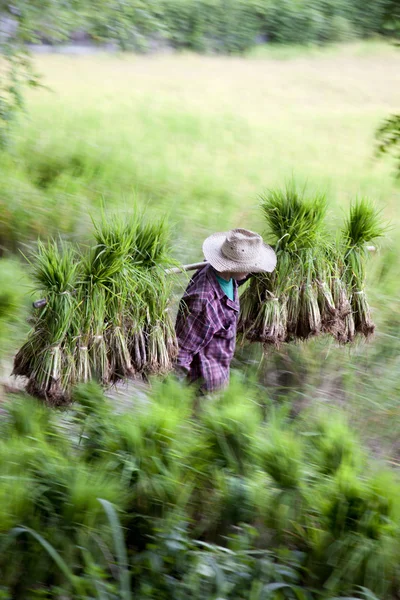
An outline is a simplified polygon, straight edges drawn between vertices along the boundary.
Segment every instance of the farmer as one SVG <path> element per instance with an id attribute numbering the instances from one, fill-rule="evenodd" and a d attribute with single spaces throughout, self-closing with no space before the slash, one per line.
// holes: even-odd
<path id="1" fill-rule="evenodd" d="M 252 273 L 273 271 L 276 265 L 276 257 L 274 251 L 264 243 L 259 234 L 243 229 L 235 229 L 228 232 L 216 233 L 207 238 L 203 244 L 203 253 L 208 263 L 193 276 L 180 303 L 176 323 L 176 332 L 179 348 L 176 366 L 177 375 L 185 375 L 190 382 L 197 382 L 202 393 L 214 392 L 225 387 L 229 380 L 229 371 L 235 348 L 237 323 L 239 312 L 238 286 Z"/>

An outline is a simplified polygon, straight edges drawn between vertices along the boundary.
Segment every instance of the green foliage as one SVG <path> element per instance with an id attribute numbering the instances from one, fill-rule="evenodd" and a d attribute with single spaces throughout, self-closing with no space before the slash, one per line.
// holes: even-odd
<path id="1" fill-rule="evenodd" d="M 211 464 L 219 464 L 237 474 L 243 474 L 250 469 L 253 456 L 253 443 L 261 418 L 260 408 L 256 401 L 250 397 L 242 383 L 238 380 L 234 380 L 229 389 L 224 392 L 218 403 L 211 403 L 205 407 L 200 416 L 202 427 L 202 444 Z"/>
<path id="2" fill-rule="evenodd" d="M 342 415 L 326 414 L 323 411 L 314 422 L 312 431 L 308 430 L 305 435 L 309 436 L 309 445 L 310 451 L 309 460 L 320 471 L 326 475 L 333 475 L 344 465 L 352 467 L 356 469 L 362 465 L 362 453 L 359 441 Z"/>
<path id="3" fill-rule="evenodd" d="M 35 71 L 25 44 L 39 40 L 39 30 L 43 36 L 49 35 L 55 40 L 66 39 L 72 28 L 79 26 L 81 19 L 77 14 L 77 10 L 82 6 L 79 0 L 67 0 L 61 4 L 55 0 L 46 0 L 42 2 L 38 0 L 17 0 L 12 6 L 7 2 L 0 2 L 0 23 L 5 25 L 4 33 L 0 28 L 0 57 L 5 66 L 0 73 L 0 148 L 4 148 L 10 141 L 11 128 L 18 116 L 25 108 L 24 95 L 26 87 L 34 87 L 39 85 L 39 78 Z M 7 33 L 7 25 L 11 27 Z M 42 18 L 45 13 L 47 18 Z"/>
<path id="4" fill-rule="evenodd" d="M 356 201 L 351 205 L 349 217 L 346 221 L 343 231 L 344 240 L 350 249 L 354 247 L 360 247 L 368 243 L 370 243 L 383 236 L 385 231 L 381 216 L 376 207 L 367 199 L 361 199 Z"/>
<path id="5" fill-rule="evenodd" d="M 11 259 L 1 258 L 0 263 L 0 359 L 4 356 L 11 346 L 11 341 L 15 341 L 15 336 L 19 337 L 19 330 L 22 329 L 22 319 L 26 316 L 27 304 L 27 300 L 26 296 L 30 283 L 29 279 L 19 262 L 15 259 Z"/>
<path id="6" fill-rule="evenodd" d="M 272 190 L 261 199 L 261 208 L 267 224 L 269 237 L 278 248 L 288 252 L 295 253 L 315 246 L 324 230 L 324 221 L 326 216 L 327 204 L 325 196 L 317 195 L 311 198 L 307 197 L 305 193 L 298 192 L 293 182 L 283 190 Z"/>
<path id="7" fill-rule="evenodd" d="M 108 0 L 96 9 L 97 1 L 93 0 L 92 5 L 93 11 L 90 15 L 88 29 L 96 38 L 116 40 L 122 49 L 147 50 L 152 40 L 163 43 L 169 42 L 176 48 L 188 48 L 202 52 L 236 53 L 246 51 L 257 43 L 257 39 L 262 36 L 273 42 L 302 44 L 344 41 L 359 36 L 363 37 L 384 33 L 399 19 L 392 0 L 383 0 L 351 3 L 346 0 L 325 0 L 311 3 L 295 0 L 163 0 L 157 3 L 152 0 L 131 0 L 125 3 Z"/>
<path id="8" fill-rule="evenodd" d="M 201 409 L 198 419 L 191 418 L 193 400 L 190 389 L 171 379 L 156 384 L 145 399 L 117 413 L 95 383 L 79 386 L 74 392 L 75 414 L 60 416 L 28 397 L 16 397 L 8 404 L 0 444 L 0 579 L 14 600 L 23 600 L 40 587 L 49 599 L 61 594 L 88 599 L 164 598 L 209 600 L 218 597 L 234 600 L 272 597 L 313 599 L 317 588 L 321 598 L 358 593 L 362 586 L 388 599 L 398 583 L 399 481 L 393 472 L 374 469 L 365 460 L 362 473 L 359 450 L 350 428 L 341 417 L 328 414 L 298 423 L 287 418 L 285 411 L 272 411 L 266 426 L 255 400 L 257 392 L 237 380 L 225 394 Z"/>
<path id="9" fill-rule="evenodd" d="M 376 132 L 376 137 L 378 144 L 378 154 L 383 155 L 393 153 L 396 160 L 396 165 L 398 173 L 398 177 L 400 177 L 400 115 L 394 114 L 387 118 L 380 126 Z"/>
<path id="10" fill-rule="evenodd" d="M 261 35 L 277 43 L 320 43 L 345 40 L 355 36 L 369 36 L 398 30 L 400 20 L 396 0 L 383 0 L 351 3 L 346 0 L 320 0 L 312 5 L 302 0 L 200 0 L 131 0 L 124 2 L 117 0 L 88 0 L 66 0 L 61 3 L 54 0 L 17 0 L 12 6 L 6 2 L 0 3 L 0 22 L 11 23 L 10 32 L 0 33 L 0 53 L 7 66 L 0 79 L 0 149 L 10 143 L 13 124 L 25 106 L 24 95 L 26 87 L 39 85 L 40 79 L 33 69 L 33 64 L 25 45 L 43 40 L 54 42 L 66 40 L 72 32 L 84 29 L 95 39 L 115 41 L 122 50 L 147 50 L 153 41 L 167 41 L 177 48 L 190 48 L 196 51 L 208 52 L 241 53 L 254 46 Z M 47 177 L 42 181 L 46 186 Z"/>
<path id="11" fill-rule="evenodd" d="M 393 558 L 398 552 L 397 534 L 399 525 L 397 510 L 397 483 L 393 486 L 392 474 L 383 472 L 377 476 L 373 476 L 368 480 L 362 478 L 351 467 L 343 466 L 337 473 L 333 479 L 322 486 L 321 493 L 322 523 L 327 532 L 315 549 L 319 561 L 326 566 L 326 588 L 335 593 L 346 590 L 351 591 L 355 585 L 370 587 L 377 593 L 385 597 L 388 593 L 398 568 L 393 562 Z"/>

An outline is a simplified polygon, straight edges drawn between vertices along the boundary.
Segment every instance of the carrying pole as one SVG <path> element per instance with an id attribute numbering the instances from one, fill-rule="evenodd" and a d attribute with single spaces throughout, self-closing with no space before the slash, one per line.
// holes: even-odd
<path id="1" fill-rule="evenodd" d="M 206 260 L 201 262 L 193 263 L 192 264 L 184 265 L 177 267 L 169 268 L 165 270 L 166 275 L 167 274 L 179 274 L 179 273 L 188 271 L 197 270 L 208 264 Z"/>

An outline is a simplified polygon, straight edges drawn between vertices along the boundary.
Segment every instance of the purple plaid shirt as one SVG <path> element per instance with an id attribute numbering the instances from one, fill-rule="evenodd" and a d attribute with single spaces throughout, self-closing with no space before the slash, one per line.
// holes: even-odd
<path id="1" fill-rule="evenodd" d="M 176 331 L 179 347 L 179 353 L 177 359 L 177 367 L 186 372 L 191 381 L 201 380 L 203 391 L 214 391 L 222 388 L 228 383 L 230 364 L 235 350 L 237 321 L 239 310 L 237 284 L 234 280 L 234 301 L 230 300 L 224 293 L 216 278 L 214 270 L 209 264 L 197 271 L 191 280 L 180 303 L 176 324 Z"/>

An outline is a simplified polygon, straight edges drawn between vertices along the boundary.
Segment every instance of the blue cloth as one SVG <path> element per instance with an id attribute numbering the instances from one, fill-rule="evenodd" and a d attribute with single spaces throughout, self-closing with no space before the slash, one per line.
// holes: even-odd
<path id="1" fill-rule="evenodd" d="M 229 281 L 227 281 L 221 277 L 220 276 L 217 272 L 215 272 L 216 278 L 218 281 L 221 288 L 227 297 L 232 301 L 234 300 L 234 290 L 233 281 L 232 277 Z"/>

